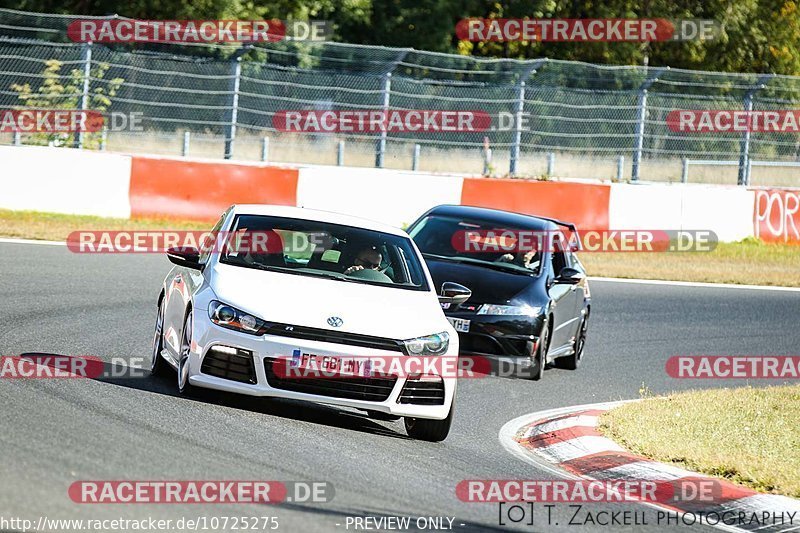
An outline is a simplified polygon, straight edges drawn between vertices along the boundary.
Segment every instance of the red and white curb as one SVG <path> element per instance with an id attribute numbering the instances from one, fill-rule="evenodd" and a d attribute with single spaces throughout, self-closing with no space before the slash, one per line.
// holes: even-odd
<path id="1" fill-rule="evenodd" d="M 600 480 L 691 482 L 706 479 L 713 479 L 717 488 L 713 501 L 656 503 L 640 502 L 644 505 L 667 509 L 685 514 L 716 514 L 731 517 L 744 515 L 750 519 L 755 512 L 761 517 L 785 516 L 785 523 L 762 522 L 749 524 L 746 520 L 732 520 L 736 525 L 722 523 L 708 525 L 728 531 L 757 531 L 766 533 L 800 531 L 800 500 L 778 495 L 763 494 L 719 479 L 689 471 L 632 454 L 612 440 L 602 435 L 597 428 L 599 416 L 605 412 L 630 401 L 621 401 L 568 407 L 532 413 L 512 420 L 502 427 L 499 434 L 500 443 L 513 455 L 537 467 L 560 477 L 571 479 Z"/>

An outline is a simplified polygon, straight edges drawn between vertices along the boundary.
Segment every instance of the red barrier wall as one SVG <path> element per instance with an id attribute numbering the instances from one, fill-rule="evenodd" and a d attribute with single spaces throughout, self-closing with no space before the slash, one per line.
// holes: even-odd
<path id="1" fill-rule="evenodd" d="M 609 224 L 609 213 L 610 185 L 563 182 L 524 181 L 511 179 L 465 178 L 463 184 L 461 204 L 494 208 L 528 214 L 556 218 L 575 223 L 579 228 L 607 229 Z"/>
<path id="2" fill-rule="evenodd" d="M 761 240 L 768 242 L 779 242 L 800 245 L 800 190 L 760 189 L 755 189 L 754 235 Z"/>
<path id="3" fill-rule="evenodd" d="M 133 156 L 130 183 L 131 217 L 164 217 L 211 220 L 216 218 L 229 206 L 236 203 L 260 203 L 296 206 L 296 194 L 299 170 L 295 169 L 264 166 L 142 157 Z"/>

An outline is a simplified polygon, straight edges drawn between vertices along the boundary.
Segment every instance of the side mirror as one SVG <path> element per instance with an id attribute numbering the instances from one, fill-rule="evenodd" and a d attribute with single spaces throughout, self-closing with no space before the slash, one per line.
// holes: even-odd
<path id="1" fill-rule="evenodd" d="M 452 282 L 443 282 L 439 299 L 440 304 L 447 304 L 450 306 L 457 306 L 467 301 L 472 296 L 472 291 L 465 286 Z"/>
<path id="2" fill-rule="evenodd" d="M 578 270 L 570 267 L 564 267 L 554 281 L 555 284 L 576 284 L 580 282 L 585 278 L 585 274 Z"/>
<path id="3" fill-rule="evenodd" d="M 202 266 L 199 262 L 200 253 L 195 247 L 170 248 L 166 251 L 169 260 L 176 265 L 192 269 L 200 270 Z"/>

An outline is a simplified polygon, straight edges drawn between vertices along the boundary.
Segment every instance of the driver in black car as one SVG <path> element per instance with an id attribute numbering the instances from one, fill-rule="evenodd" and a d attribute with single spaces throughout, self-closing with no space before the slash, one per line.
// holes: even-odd
<path id="1" fill-rule="evenodd" d="M 354 261 L 354 265 L 347 268 L 344 272 L 345 276 L 357 271 L 366 269 L 377 270 L 379 269 L 382 261 L 382 255 L 373 245 L 360 250 Z"/>

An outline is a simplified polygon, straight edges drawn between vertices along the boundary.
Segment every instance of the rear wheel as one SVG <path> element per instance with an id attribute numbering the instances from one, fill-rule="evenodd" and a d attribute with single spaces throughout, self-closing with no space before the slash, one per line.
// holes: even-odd
<path id="1" fill-rule="evenodd" d="M 190 310 L 185 319 L 181 340 L 180 355 L 177 374 L 178 378 L 178 390 L 181 395 L 189 396 L 195 392 L 195 388 L 189 382 L 189 356 L 191 352 L 192 338 L 193 334 L 192 327 L 192 314 Z"/>
<path id="2" fill-rule="evenodd" d="M 583 318 L 575 340 L 573 353 L 569 356 L 556 359 L 555 363 L 557 367 L 570 370 L 575 370 L 578 368 L 583 357 L 588 321 L 588 316 L 584 316 Z"/>
<path id="3" fill-rule="evenodd" d="M 165 374 L 168 365 L 161 355 L 163 348 L 163 328 L 164 322 L 163 303 L 163 299 L 159 302 L 154 335 L 153 346 L 153 350 L 150 369 L 151 375 L 161 375 Z"/>
<path id="4" fill-rule="evenodd" d="M 435 420 L 405 417 L 404 422 L 407 434 L 414 439 L 435 442 L 439 442 L 445 440 L 449 433 L 453 418 L 454 404 L 453 404 L 447 417 L 442 420 Z"/>

